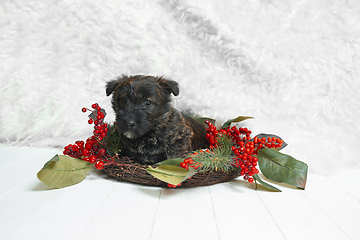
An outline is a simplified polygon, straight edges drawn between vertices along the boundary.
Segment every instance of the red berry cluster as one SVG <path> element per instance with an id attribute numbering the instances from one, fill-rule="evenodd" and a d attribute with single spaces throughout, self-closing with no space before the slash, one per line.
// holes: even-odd
<path id="1" fill-rule="evenodd" d="M 102 148 L 99 142 L 107 136 L 108 129 L 107 124 L 103 122 L 105 115 L 100 106 L 96 103 L 92 105 L 93 110 L 88 109 L 86 108 L 82 108 L 82 112 L 90 111 L 95 115 L 96 120 L 94 120 L 90 117 L 88 121 L 89 124 L 94 124 L 94 129 L 93 136 L 89 137 L 86 142 L 82 141 L 76 141 L 75 144 L 70 144 L 64 147 L 63 154 L 76 158 L 83 159 L 81 160 L 87 161 L 92 164 L 95 164 L 95 168 L 99 170 L 103 169 L 105 164 L 101 159 L 103 159 L 105 155 L 106 151 L 104 148 Z"/>
<path id="2" fill-rule="evenodd" d="M 210 145 L 210 149 L 216 148 L 218 143 L 218 135 L 224 135 L 228 136 L 232 139 L 233 145 L 231 149 L 233 153 L 233 159 L 232 166 L 239 168 L 241 168 L 241 176 L 245 176 L 243 178 L 251 183 L 255 180 L 251 177 L 260 171 L 256 168 L 258 161 L 257 155 L 259 150 L 265 147 L 272 148 L 280 148 L 283 142 L 282 140 L 274 137 L 270 138 L 262 138 L 254 137 L 254 139 L 251 139 L 251 131 L 246 128 L 229 127 L 222 129 L 218 130 L 215 126 L 208 121 L 204 122 L 208 125 L 206 137 Z"/>
<path id="3" fill-rule="evenodd" d="M 282 139 L 274 137 L 270 137 L 266 138 L 265 137 L 259 138 L 255 137 L 254 139 L 254 143 L 259 145 L 257 150 L 258 150 L 264 147 L 273 148 L 281 148 L 284 142 Z M 257 154 L 257 151 L 256 152 Z"/>
<path id="4" fill-rule="evenodd" d="M 194 162 L 194 161 L 191 157 L 187 157 L 189 158 L 184 159 L 184 161 L 180 163 L 180 167 L 184 168 L 185 169 L 189 169 L 189 167 L 194 168 L 195 170 L 202 166 L 202 163 Z M 196 152 L 191 155 L 197 155 L 200 153 Z M 201 153 L 204 150 L 200 150 Z M 210 152 L 207 148 L 206 151 L 209 151 Z"/>
<path id="5" fill-rule="evenodd" d="M 235 126 L 231 128 L 229 127 L 222 129 L 218 130 L 210 121 L 206 120 L 205 122 L 208 126 L 207 131 L 206 138 L 208 141 L 210 146 L 208 147 L 211 149 L 216 148 L 218 144 L 217 140 L 218 134 L 223 135 L 227 135 L 231 137 L 233 141 L 237 143 L 241 141 L 246 142 L 252 139 L 251 138 L 250 136 L 252 132 L 246 128 L 236 128 Z"/>
<path id="6" fill-rule="evenodd" d="M 89 118 L 88 122 L 89 124 L 93 124 L 94 122 L 94 129 L 93 133 L 96 137 L 97 135 L 99 140 L 100 141 L 107 136 L 108 128 L 108 127 L 107 123 L 104 123 L 103 120 L 105 117 L 104 111 L 102 109 L 97 103 L 92 104 L 93 111 L 84 107 L 83 109 L 82 107 L 82 112 L 91 111 L 94 115 L 94 116 Z"/>

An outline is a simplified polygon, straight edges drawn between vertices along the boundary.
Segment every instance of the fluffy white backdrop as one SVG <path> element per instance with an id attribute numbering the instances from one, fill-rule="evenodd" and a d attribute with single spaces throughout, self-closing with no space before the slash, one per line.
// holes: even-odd
<path id="1" fill-rule="evenodd" d="M 161 75 L 179 82 L 181 88 L 180 95 L 173 100 L 174 106 L 179 109 L 191 108 L 194 112 L 223 121 L 240 115 L 253 116 L 255 120 L 248 120 L 241 124 L 250 128 L 255 134 L 263 132 L 278 134 L 290 145 L 282 151 L 308 163 L 310 171 L 329 173 L 342 166 L 359 166 L 360 123 L 360 3 L 356 0 L 311 0 L 283 1 L 261 0 L 248 1 L 242 0 L 155 0 L 106 0 L 102 1 L 82 0 L 2 0 L 0 4 L 0 141 L 8 144 L 40 146 L 63 146 L 91 135 L 92 127 L 88 125 L 86 115 L 80 111 L 83 106 L 89 107 L 92 103 L 97 102 L 108 111 L 107 121 L 114 121 L 109 99 L 105 95 L 105 83 L 122 74 L 138 74 Z"/>

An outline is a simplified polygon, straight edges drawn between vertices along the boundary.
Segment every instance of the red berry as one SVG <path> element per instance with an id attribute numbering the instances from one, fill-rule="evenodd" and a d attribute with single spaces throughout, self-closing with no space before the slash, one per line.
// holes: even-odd
<path id="1" fill-rule="evenodd" d="M 94 144 L 92 147 L 92 149 L 94 152 L 98 152 L 99 148 L 99 145 L 98 144 Z"/>
<path id="2" fill-rule="evenodd" d="M 72 145 L 72 150 L 76 152 L 79 150 L 79 146 L 77 145 Z"/>
<path id="3" fill-rule="evenodd" d="M 97 161 L 95 164 L 95 168 L 98 170 L 102 170 L 104 167 L 104 162 L 102 161 Z"/>
<path id="4" fill-rule="evenodd" d="M 89 141 L 85 143 L 85 148 L 89 149 L 89 150 L 93 147 L 94 143 L 93 141 L 89 140 Z"/>
<path id="5" fill-rule="evenodd" d="M 106 152 L 106 150 L 102 148 L 100 150 L 99 148 L 98 154 L 99 156 L 103 156 Z"/>
<path id="6" fill-rule="evenodd" d="M 248 180 L 249 183 L 253 183 L 254 181 L 254 180 L 251 176 Z"/>
<path id="7" fill-rule="evenodd" d="M 83 149 L 82 153 L 84 157 L 85 156 L 88 156 L 90 153 L 89 149 L 85 149 L 87 148 Z"/>
<path id="8" fill-rule="evenodd" d="M 96 162 L 96 157 L 94 156 L 90 156 L 89 159 L 89 163 L 93 164 L 94 163 Z"/>
<path id="9" fill-rule="evenodd" d="M 190 163 L 190 159 L 188 157 L 186 160 L 185 158 L 183 162 L 186 164 L 189 164 Z"/>
<path id="10" fill-rule="evenodd" d="M 84 141 L 77 141 L 74 143 L 80 147 L 78 148 L 83 148 L 84 145 Z"/>
<path id="11" fill-rule="evenodd" d="M 177 186 L 181 186 L 181 183 L 177 185 L 174 185 L 169 183 L 166 185 L 170 188 L 176 188 Z"/>
<path id="12" fill-rule="evenodd" d="M 82 109 L 82 113 L 83 111 L 85 113 L 87 110 L 84 106 Z"/>
<path id="13" fill-rule="evenodd" d="M 186 168 L 186 164 L 183 162 L 181 162 L 180 165 L 180 167 L 185 168 Z"/>

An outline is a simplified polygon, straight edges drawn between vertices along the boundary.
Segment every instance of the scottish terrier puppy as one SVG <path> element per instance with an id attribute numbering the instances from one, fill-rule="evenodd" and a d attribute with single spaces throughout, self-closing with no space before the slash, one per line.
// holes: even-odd
<path id="1" fill-rule="evenodd" d="M 205 126 L 196 120 L 173 108 L 171 104 L 171 94 L 177 96 L 179 93 L 179 87 L 177 82 L 160 77 L 138 75 L 134 76 L 122 76 L 115 80 L 108 82 L 106 86 L 106 92 L 107 96 L 112 95 L 112 107 L 115 112 L 116 118 L 116 127 L 121 137 L 121 155 L 129 157 L 139 163 L 147 165 L 153 164 L 167 159 L 174 158 L 184 157 L 194 150 L 208 147 L 208 143 L 206 139 L 206 130 Z"/>

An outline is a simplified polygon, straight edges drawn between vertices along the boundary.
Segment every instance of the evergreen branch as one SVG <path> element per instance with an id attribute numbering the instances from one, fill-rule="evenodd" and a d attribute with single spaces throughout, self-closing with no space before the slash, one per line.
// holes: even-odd
<path id="1" fill-rule="evenodd" d="M 198 172 L 215 171 L 221 171 L 228 172 L 234 170 L 234 167 L 232 166 L 233 160 L 231 147 L 233 144 L 232 139 L 227 136 L 223 135 L 219 135 L 217 139 L 217 147 L 212 150 L 200 150 L 196 151 L 189 157 L 199 166 L 197 169 Z"/>

